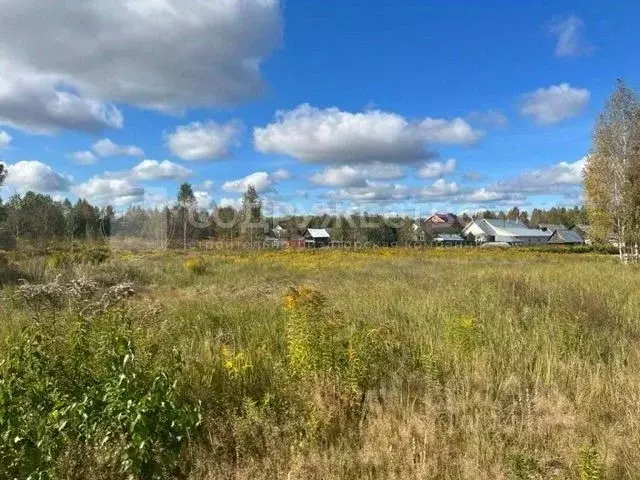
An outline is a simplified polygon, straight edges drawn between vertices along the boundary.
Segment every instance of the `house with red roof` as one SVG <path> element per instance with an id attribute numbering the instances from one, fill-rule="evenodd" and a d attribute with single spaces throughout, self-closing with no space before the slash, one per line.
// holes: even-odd
<path id="1" fill-rule="evenodd" d="M 451 213 L 436 213 L 427 218 L 424 222 L 424 226 L 426 231 L 434 235 L 447 233 L 452 234 L 461 233 L 465 226 L 455 214 Z"/>

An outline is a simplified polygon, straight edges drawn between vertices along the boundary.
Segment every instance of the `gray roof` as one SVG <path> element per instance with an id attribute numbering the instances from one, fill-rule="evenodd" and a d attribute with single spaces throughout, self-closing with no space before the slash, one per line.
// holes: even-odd
<path id="1" fill-rule="evenodd" d="M 575 243 L 582 244 L 585 242 L 580 235 L 576 231 L 564 229 L 565 230 L 556 230 L 550 238 L 549 243 Z"/>
<path id="2" fill-rule="evenodd" d="M 527 228 L 527 226 L 520 222 L 508 220 L 498 219 L 490 219 L 486 218 L 479 221 L 485 221 L 490 225 L 499 228 L 503 229 L 510 228 Z"/>
<path id="3" fill-rule="evenodd" d="M 584 224 L 574 224 L 568 229 L 571 230 L 577 230 L 581 231 L 585 233 L 590 233 L 591 228 L 590 225 Z"/>
<path id="4" fill-rule="evenodd" d="M 480 222 L 486 222 L 485 224 L 489 226 L 489 235 L 496 235 L 498 229 L 506 233 L 511 236 L 524 237 L 546 237 L 550 236 L 550 232 L 545 232 L 541 230 L 528 228 L 525 224 L 506 220 L 494 219 L 484 219 Z"/>
<path id="5" fill-rule="evenodd" d="M 537 227 L 542 230 L 553 232 L 557 230 L 567 230 L 567 229 L 564 225 L 558 224 L 541 224 L 537 226 Z"/>
<path id="6" fill-rule="evenodd" d="M 309 228 L 308 230 L 307 228 L 307 233 L 313 238 L 330 238 L 330 236 L 326 229 L 317 229 Z"/>

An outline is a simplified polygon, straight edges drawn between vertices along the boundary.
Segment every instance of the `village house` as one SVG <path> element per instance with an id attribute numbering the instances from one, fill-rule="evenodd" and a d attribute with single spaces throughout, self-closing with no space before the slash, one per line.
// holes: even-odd
<path id="1" fill-rule="evenodd" d="M 276 238 L 280 238 L 278 239 L 284 238 L 285 234 L 287 233 L 286 229 L 285 229 L 279 225 L 276 225 L 272 230 L 272 235 Z"/>
<path id="2" fill-rule="evenodd" d="M 548 243 L 554 245 L 581 245 L 585 243 L 584 239 L 580 236 L 578 232 L 574 230 L 564 229 L 559 229 L 554 231 L 549 239 Z"/>
<path id="3" fill-rule="evenodd" d="M 535 245 L 546 244 L 551 236 L 551 232 L 529 228 L 522 223 L 505 220 L 495 219 L 479 219 L 471 222 L 464 228 L 462 235 L 466 237 L 473 237 L 476 243 L 484 243 L 491 242 L 506 243 L 510 245 Z"/>
<path id="4" fill-rule="evenodd" d="M 430 216 L 424 222 L 424 226 L 427 231 L 435 235 L 442 233 L 451 233 L 453 234 L 462 232 L 464 226 L 457 216 L 451 213 L 442 214 L 438 213 Z"/>
<path id="5" fill-rule="evenodd" d="M 420 226 L 420 225 L 416 223 L 412 223 L 411 226 L 412 230 L 412 234 L 411 241 L 415 243 L 425 243 L 427 238 L 426 239 L 426 234 L 425 229 Z"/>
<path id="6" fill-rule="evenodd" d="M 330 235 L 326 229 L 320 229 L 310 228 L 305 231 L 304 236 L 305 243 L 307 247 L 317 248 L 318 247 L 329 246 L 331 242 L 331 238 Z"/>
<path id="7" fill-rule="evenodd" d="M 585 244 L 590 245 L 593 243 L 590 237 L 590 226 L 585 224 L 575 224 L 571 226 L 570 225 L 569 230 L 576 232 L 583 239 Z"/>
<path id="8" fill-rule="evenodd" d="M 263 245 L 267 248 L 284 248 L 284 238 L 287 231 L 279 225 L 277 225 L 270 230 L 270 235 L 264 238 Z"/>

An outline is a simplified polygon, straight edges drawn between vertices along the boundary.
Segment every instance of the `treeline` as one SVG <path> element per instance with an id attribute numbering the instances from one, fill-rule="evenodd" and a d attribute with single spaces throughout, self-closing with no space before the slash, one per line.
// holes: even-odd
<path id="1" fill-rule="evenodd" d="M 474 219 L 483 218 L 491 219 L 494 218 L 520 222 L 528 226 L 534 227 L 540 225 L 548 224 L 563 225 L 567 227 L 577 224 L 588 224 L 588 214 L 587 209 L 583 206 L 575 206 L 571 208 L 561 207 L 553 207 L 549 210 L 534 208 L 530 214 L 525 210 L 520 210 L 517 206 L 508 211 L 499 211 L 497 212 L 489 210 L 482 211 L 470 216 L 464 213 L 461 217 L 462 223 L 467 223 Z"/>
<path id="2" fill-rule="evenodd" d="M 190 195 L 190 186 L 186 184 L 181 187 L 181 197 L 174 206 L 156 209 L 133 206 L 117 216 L 112 206 L 98 207 L 81 198 L 74 203 L 67 200 L 55 200 L 50 196 L 32 192 L 12 196 L 6 201 L 0 200 L 0 249 L 11 249 L 26 245 L 43 246 L 53 242 L 92 242 L 122 238 L 138 238 L 155 247 L 184 247 L 200 240 L 211 239 L 222 241 L 245 241 L 258 242 L 271 235 L 277 224 L 284 230 L 280 238 L 299 239 L 307 228 L 330 228 L 333 240 L 382 244 L 412 242 L 418 237 L 429 240 L 430 232 L 424 229 L 422 221 L 406 217 L 390 217 L 377 214 L 328 215 L 273 217 L 263 217 L 261 203 L 255 190 L 250 188 L 244 198 L 243 207 L 237 210 L 229 206 L 215 208 L 211 211 L 197 208 L 195 201 Z M 534 209 L 530 214 L 515 207 L 508 211 L 483 211 L 471 216 L 464 214 L 459 218 L 464 224 L 475 218 L 503 218 L 533 225 L 553 223 L 568 226 L 577 223 L 587 223 L 585 207 L 555 207 L 548 210 Z M 423 230 L 423 235 L 417 235 L 417 230 Z"/>
<path id="3" fill-rule="evenodd" d="M 23 195 L 13 195 L 6 201 L 0 200 L 0 248 L 7 249 L 14 248 L 23 242 L 32 243 L 44 243 L 49 241 L 96 240 L 100 237 L 103 219 L 113 216 L 113 210 L 109 207 L 101 209 L 92 205 L 87 201 L 82 199 L 73 204 L 68 200 L 56 201 L 50 196 L 32 192 L 28 192 Z"/>

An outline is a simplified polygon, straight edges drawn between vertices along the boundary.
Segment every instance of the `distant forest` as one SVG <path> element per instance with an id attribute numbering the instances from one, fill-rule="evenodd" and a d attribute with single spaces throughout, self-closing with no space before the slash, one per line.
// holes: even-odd
<path id="1" fill-rule="evenodd" d="M 412 241 L 415 231 L 414 224 L 422 225 L 421 219 L 383 216 L 378 214 L 361 213 L 350 215 L 319 215 L 276 217 L 264 217 L 258 196 L 253 189 L 245 195 L 243 207 L 238 210 L 228 206 L 206 210 L 197 208 L 194 199 L 189 198 L 190 185 L 185 184 L 187 196 L 171 207 L 152 209 L 133 206 L 118 215 L 112 206 L 98 207 L 83 199 L 74 202 L 54 200 L 51 196 L 32 192 L 12 196 L 4 201 L 0 198 L 0 249 L 11 249 L 25 245 L 44 245 L 54 242 L 96 242 L 113 236 L 126 237 L 142 237 L 164 245 L 178 247 L 205 239 L 232 241 L 244 239 L 259 240 L 269 236 L 272 228 L 278 225 L 285 229 L 284 238 L 299 238 L 306 228 L 331 228 L 334 240 L 387 243 Z M 501 218 L 518 221 L 531 226 L 542 224 L 561 224 L 566 226 L 588 222 L 585 207 L 577 206 L 572 208 L 558 207 L 547 209 L 534 209 L 530 212 L 515 207 L 506 212 L 486 210 L 473 215 L 462 214 L 459 218 L 463 224 L 475 218 Z"/>

